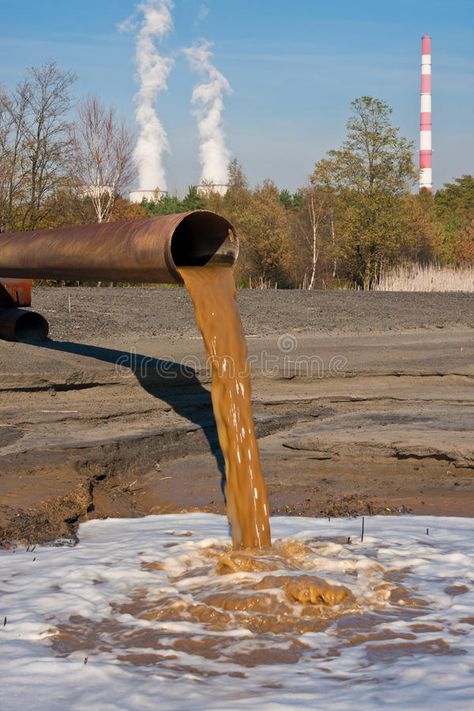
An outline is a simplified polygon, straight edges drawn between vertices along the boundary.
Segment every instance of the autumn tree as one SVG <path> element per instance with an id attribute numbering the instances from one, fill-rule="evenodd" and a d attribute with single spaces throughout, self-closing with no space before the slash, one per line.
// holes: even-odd
<path id="1" fill-rule="evenodd" d="M 456 260 L 458 256 L 457 244 L 460 239 L 464 240 L 469 231 L 470 224 L 474 218 L 474 175 L 464 175 L 451 182 L 446 184 L 435 193 L 435 201 L 436 213 L 444 228 L 445 235 L 444 244 L 444 254 L 447 260 Z"/>
<path id="2" fill-rule="evenodd" d="M 400 253 L 402 225 L 400 219 L 400 198 L 408 193 L 415 177 L 413 161 L 413 147 L 391 123 L 392 109 L 383 101 L 365 96 L 352 101 L 352 113 L 347 123 L 347 136 L 340 149 L 328 151 L 327 157 L 318 162 L 311 177 L 311 184 L 321 190 L 325 190 L 333 196 L 332 213 L 337 212 L 337 233 L 339 237 L 338 249 L 348 279 L 367 289 L 378 276 L 383 268 L 396 261 Z"/>
<path id="3" fill-rule="evenodd" d="M 391 124 L 392 109 L 380 99 L 364 96 L 351 102 L 352 113 L 346 125 L 347 136 L 340 149 L 330 150 L 326 157 L 317 164 L 311 182 L 341 191 L 348 190 L 368 195 L 380 192 L 400 195 L 410 190 L 416 176 L 413 161 L 413 144 L 401 136 L 399 130 Z"/>
<path id="4" fill-rule="evenodd" d="M 455 246 L 454 255 L 456 262 L 462 264 L 474 265 L 474 219 L 472 219 L 470 223 L 460 234 Z"/>
<path id="5" fill-rule="evenodd" d="M 219 214 L 223 214 L 225 210 L 224 205 L 224 200 L 225 196 L 221 193 L 216 190 L 209 190 L 202 196 L 204 201 L 204 205 L 205 209 L 215 212 Z"/>
<path id="6" fill-rule="evenodd" d="M 404 195 L 400 202 L 401 239 L 400 244 L 400 257 L 402 262 L 413 262 L 424 265 L 436 262 L 443 262 L 443 248 L 444 234 L 442 225 L 437 217 L 433 195 L 424 189 L 421 193 Z"/>
<path id="7" fill-rule="evenodd" d="M 231 198 L 238 201 L 233 204 L 231 220 L 236 227 L 241 237 L 241 263 L 239 264 L 240 274 L 244 277 L 250 276 L 258 280 L 263 284 L 278 284 L 284 287 L 291 283 L 292 263 L 292 254 L 289 237 L 290 233 L 290 221 L 287 212 L 279 200 L 279 190 L 271 180 L 265 180 L 261 186 L 257 186 L 253 191 L 242 190 Z"/>
<path id="8" fill-rule="evenodd" d="M 121 197 L 117 197 L 114 204 L 112 211 L 109 218 L 110 222 L 133 220 L 140 219 L 148 216 L 145 207 L 141 204 L 135 203 Z"/>
<path id="9" fill-rule="evenodd" d="M 382 272 L 399 261 L 403 234 L 403 226 L 400 209 L 400 200 L 386 192 L 380 192 L 370 196 L 353 194 L 340 211 L 338 226 L 341 236 L 338 251 L 345 273 L 355 285 L 367 291 L 377 281 Z"/>
<path id="10" fill-rule="evenodd" d="M 231 221 L 237 218 L 240 213 L 248 209 L 251 193 L 247 178 L 239 161 L 235 158 L 228 164 L 228 175 L 227 179 L 228 187 L 222 202 L 222 208 L 226 215 Z"/>
<path id="11" fill-rule="evenodd" d="M 233 158 L 229 163 L 228 167 L 227 180 L 228 190 L 226 194 L 228 195 L 234 193 L 249 191 L 249 186 L 248 181 L 241 164 L 237 158 Z"/>
<path id="12" fill-rule="evenodd" d="M 79 106 L 77 120 L 72 129 L 72 141 L 74 160 L 73 175 L 78 193 L 92 202 L 97 222 L 109 221 L 118 194 L 126 189 L 135 176 L 136 171 L 133 159 L 133 138 L 124 121 L 117 118 L 113 107 L 106 107 L 96 96 L 85 99 Z"/>
<path id="13" fill-rule="evenodd" d="M 249 276 L 257 276 L 250 243 L 253 238 L 245 232 L 251 210 L 252 194 L 248 182 L 240 162 L 235 158 L 229 162 L 227 176 L 227 192 L 223 195 L 213 192 L 206 196 L 206 208 L 212 209 L 226 217 L 238 230 L 240 240 L 239 257 L 237 265 L 237 274 L 240 282 L 246 282 Z"/>

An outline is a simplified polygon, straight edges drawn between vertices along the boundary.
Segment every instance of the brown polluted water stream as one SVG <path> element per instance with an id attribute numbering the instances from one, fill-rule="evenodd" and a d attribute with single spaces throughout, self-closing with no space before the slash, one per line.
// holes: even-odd
<path id="1" fill-rule="evenodd" d="M 263 548 L 271 545 L 268 497 L 261 467 L 252 414 L 249 365 L 247 359 L 247 348 L 237 304 L 233 267 L 214 265 L 202 267 L 181 267 L 179 271 L 190 294 L 194 305 L 196 321 L 202 335 L 211 367 L 212 379 L 212 401 L 219 439 L 225 462 L 227 514 L 232 528 L 233 548 Z"/>

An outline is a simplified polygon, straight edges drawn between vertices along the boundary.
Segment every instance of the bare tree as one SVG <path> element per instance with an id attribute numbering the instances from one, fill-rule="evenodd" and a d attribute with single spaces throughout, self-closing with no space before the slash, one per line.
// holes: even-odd
<path id="1" fill-rule="evenodd" d="M 31 70 L 32 85 L 28 103 L 30 122 L 27 126 L 26 147 L 28 158 L 28 171 L 30 176 L 29 203 L 26 213 L 23 228 L 32 230 L 36 227 L 46 200 L 62 183 L 67 172 L 70 147 L 68 136 L 70 124 L 68 117 L 71 106 L 69 89 L 76 76 L 70 72 L 62 72 L 53 61 L 41 67 Z"/>
<path id="2" fill-rule="evenodd" d="M 309 219 L 311 230 L 310 244 L 311 250 L 311 274 L 308 286 L 309 291 L 310 290 L 314 289 L 317 263 L 319 258 L 320 248 L 318 238 L 322 212 L 325 204 L 324 199 L 319 200 L 319 204 L 317 204 L 316 198 L 314 191 L 310 190 L 307 195 Z"/>
<path id="3" fill-rule="evenodd" d="M 305 270 L 305 274 L 303 282 L 303 289 L 313 290 L 315 286 L 317 268 L 322 247 L 322 223 L 326 217 L 327 207 L 327 201 L 325 193 L 310 186 L 301 190 L 301 194 L 303 198 L 303 209 L 298 218 L 299 230 L 302 234 L 308 248 L 310 260 L 309 277 L 307 267 Z"/>
<path id="4" fill-rule="evenodd" d="M 337 265 L 336 242 L 336 237 L 334 221 L 334 209 L 331 207 L 329 215 L 330 217 L 330 223 L 331 239 L 333 255 L 333 262 L 332 277 L 336 279 L 337 273 Z"/>
<path id="5" fill-rule="evenodd" d="M 73 73 L 60 70 L 54 61 L 37 68 L 32 68 L 24 79 L 10 95 L 4 92 L 0 92 L 0 140 L 2 175 L 0 186 L 2 193 L 3 210 L 2 229 L 35 229 L 48 212 L 48 199 L 58 188 L 66 176 L 69 153 L 69 143 L 68 136 L 70 127 L 68 116 L 71 105 L 69 90 L 76 77 Z"/>
<path id="6" fill-rule="evenodd" d="M 84 100 L 78 108 L 78 119 L 73 128 L 74 168 L 74 178 L 79 194 L 91 200 L 98 222 L 108 221 L 118 195 L 128 186 L 135 176 L 135 169 L 133 161 L 133 138 L 123 121 L 116 118 L 114 109 L 105 107 L 97 97 L 91 97 Z"/>
<path id="7" fill-rule="evenodd" d="M 8 187 L 10 168 L 9 169 L 10 153 L 8 144 L 9 128 L 9 117 L 4 105 L 6 96 L 1 86 L 0 89 L 0 233 L 5 231 L 6 215 L 8 196 Z"/>
<path id="8" fill-rule="evenodd" d="M 25 83 L 21 83 L 10 97 L 4 90 L 0 94 L 0 145 L 1 155 L 0 159 L 1 221 L 0 230 L 5 231 L 18 227 L 17 219 L 24 207 L 28 193 L 26 182 L 26 159 L 24 147 L 26 129 L 25 127 L 29 93 L 26 89 Z"/>

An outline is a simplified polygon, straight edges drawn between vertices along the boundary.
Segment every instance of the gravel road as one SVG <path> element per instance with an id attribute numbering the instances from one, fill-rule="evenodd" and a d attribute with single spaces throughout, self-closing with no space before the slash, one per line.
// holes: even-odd
<path id="1" fill-rule="evenodd" d="M 277 290 L 253 290 L 243 289 L 238 292 L 239 305 L 246 334 L 262 335 L 298 331 L 332 333 L 380 332 L 419 329 L 474 327 L 474 294 L 451 294 L 356 292 Z M 33 306 L 50 321 L 52 338 L 61 339 L 76 337 L 110 338 L 122 334 L 138 334 L 142 336 L 173 335 L 194 335 L 196 330 L 190 297 L 184 288 L 149 287 L 137 288 L 39 288 L 34 289 Z"/>

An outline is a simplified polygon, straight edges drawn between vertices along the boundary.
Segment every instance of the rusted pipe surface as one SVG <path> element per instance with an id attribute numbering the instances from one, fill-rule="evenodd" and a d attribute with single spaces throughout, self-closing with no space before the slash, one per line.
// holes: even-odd
<path id="1" fill-rule="evenodd" d="M 123 222 L 96 224 L 22 233 L 11 233 L 0 235 L 0 275 L 8 277 L 96 281 L 103 280 L 133 282 L 169 283 L 182 282 L 176 267 L 204 265 L 210 261 L 235 263 L 238 253 L 238 240 L 232 225 L 224 218 L 210 211 L 191 212 Z"/>
<path id="2" fill-rule="evenodd" d="M 31 288 L 32 284 L 31 280 L 23 279 L 10 279 L 0 277 L 0 307 L 29 306 L 31 305 Z"/>

